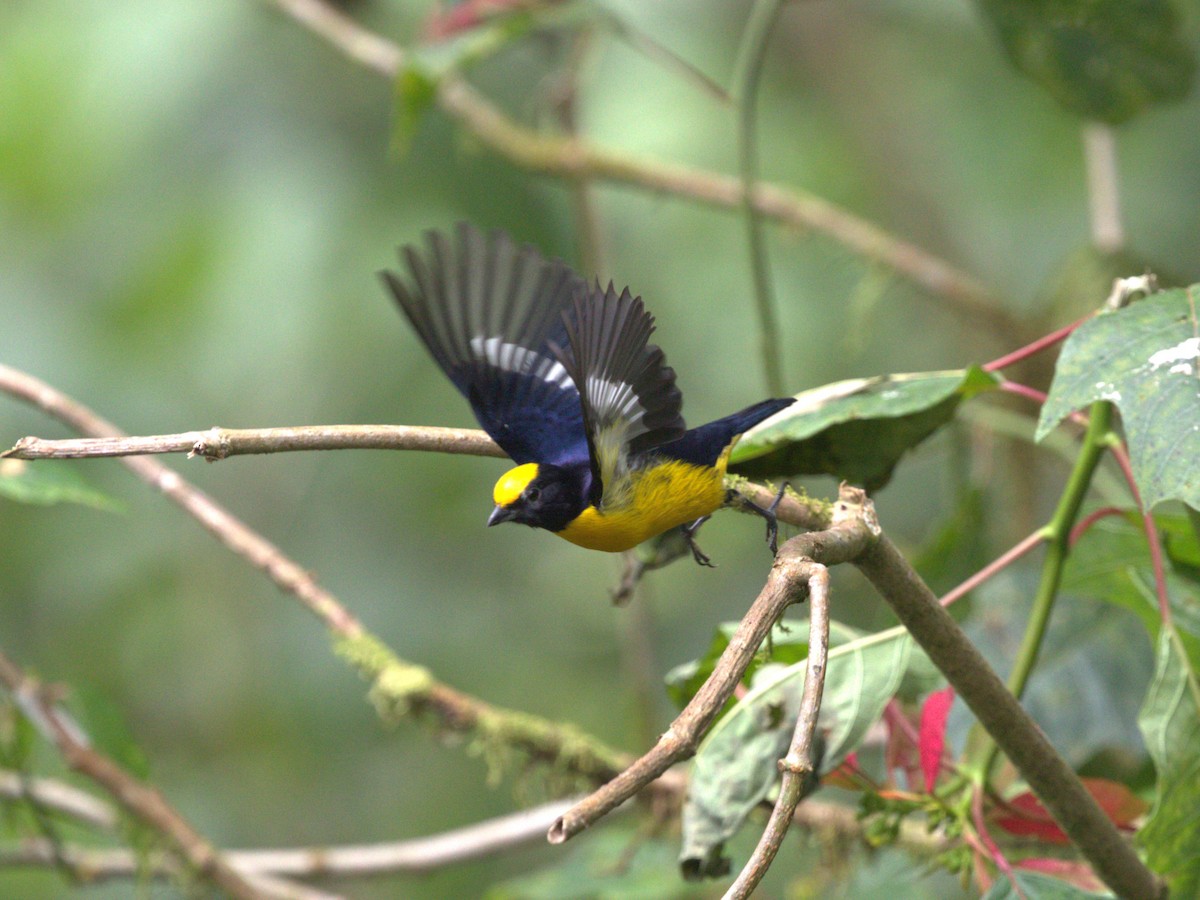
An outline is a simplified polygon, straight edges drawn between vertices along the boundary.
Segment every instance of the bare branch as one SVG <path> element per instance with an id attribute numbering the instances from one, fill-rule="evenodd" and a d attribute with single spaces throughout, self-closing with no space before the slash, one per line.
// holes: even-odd
<path id="1" fill-rule="evenodd" d="M 471 429 L 392 425 L 325 425 L 246 429 L 228 429 L 215 426 L 207 430 L 164 435 L 48 440 L 31 436 L 20 439 L 10 450 L 0 453 L 0 457 L 26 460 L 104 458 L 186 452 L 190 458 L 195 455 L 213 462 L 233 456 L 298 451 L 361 449 L 411 450 L 498 457 L 505 457 L 503 451 L 482 431 Z"/>
<path id="2" fill-rule="evenodd" d="M 746 195 L 740 178 L 593 146 L 574 137 L 550 136 L 519 126 L 462 79 L 450 75 L 439 82 L 438 99 L 440 106 L 495 152 L 531 171 L 574 179 L 593 178 L 686 198 L 733 211 L 742 210 Z M 759 215 L 798 228 L 822 233 L 869 260 L 884 264 L 945 301 L 949 307 L 991 333 L 1019 337 L 1025 330 L 976 279 L 929 252 L 815 195 L 759 181 L 750 195 L 750 204 Z M 401 47 L 365 29 L 331 5 L 320 0 L 274 0 L 278 7 L 360 64 L 393 79 L 405 62 Z"/>
<path id="3" fill-rule="evenodd" d="M 751 857 L 724 896 L 738 900 L 749 897 L 761 881 L 778 852 L 802 797 L 811 791 L 817 780 L 816 765 L 812 752 L 826 673 L 829 635 L 829 572 L 824 566 L 816 566 L 809 580 L 810 608 L 809 647 L 801 705 L 788 755 L 778 763 L 783 774 L 778 796 L 767 825 Z"/>
<path id="4" fill-rule="evenodd" d="M 568 812 L 551 827 L 547 839 L 560 844 L 591 825 L 663 774 L 671 765 L 692 755 L 701 736 L 734 690 L 768 632 L 789 605 L 801 599 L 807 593 L 809 580 L 820 565 L 853 560 L 874 537 L 866 522 L 873 516 L 863 491 L 843 486 L 840 501 L 834 507 L 833 521 L 827 531 L 798 535 L 781 548 L 764 588 L 742 620 L 710 676 L 652 749 Z"/>
<path id="5" fill-rule="evenodd" d="M 46 809 L 75 819 L 80 822 L 105 830 L 110 830 L 117 826 L 117 817 L 112 808 L 92 795 L 63 782 L 50 779 L 23 777 L 20 773 L 9 771 L 0 771 L 0 798 L 14 801 L 28 799 Z"/>

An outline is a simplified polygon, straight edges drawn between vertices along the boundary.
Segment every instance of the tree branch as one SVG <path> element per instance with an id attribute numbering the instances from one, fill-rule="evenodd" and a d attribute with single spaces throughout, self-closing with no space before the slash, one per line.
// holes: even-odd
<path id="1" fill-rule="evenodd" d="M 813 760 L 812 746 L 815 736 L 826 674 L 829 632 L 829 570 L 821 566 L 814 570 L 809 580 L 810 603 L 809 646 L 801 705 L 789 751 L 785 758 L 779 762 L 782 778 L 778 796 L 763 834 L 750 858 L 724 896 L 738 900 L 748 898 L 759 884 L 778 853 L 801 798 L 813 790 L 817 782 L 817 762 Z"/>
<path id="2" fill-rule="evenodd" d="M 1163 898 L 1165 887 L 1141 861 L 1080 782 L 1079 778 L 1017 701 L 906 560 L 885 536 L 876 542 L 855 563 L 892 608 L 900 620 L 955 689 L 1105 883 L 1120 897 Z"/>
<path id="3" fill-rule="evenodd" d="M 558 769 L 594 782 L 603 781 L 619 771 L 627 758 L 571 726 L 493 706 L 439 682 L 426 669 L 403 661 L 365 630 L 355 617 L 305 569 L 202 492 L 156 460 L 142 456 L 126 456 L 120 461 L 141 479 L 180 506 L 231 551 L 244 559 L 313 612 L 335 639 L 338 652 L 372 683 L 371 694 L 381 715 L 393 719 L 415 713 L 434 718 L 441 729 L 474 734 L 484 745 L 513 747 L 540 761 L 553 760 Z M 32 404 L 76 430 L 93 437 L 126 437 L 117 427 L 74 400 L 28 374 L 0 364 L 0 391 Z"/>
<path id="4" fill-rule="evenodd" d="M 105 437 L 61 440 L 47 440 L 32 436 L 22 438 L 0 457 L 26 460 L 104 458 L 186 452 L 189 457 L 198 456 L 212 462 L 233 456 L 298 451 L 361 449 L 417 450 L 504 458 L 505 454 L 484 432 L 472 429 L 393 425 L 328 425 L 246 429 L 229 429 L 216 426 L 208 430 L 166 435 Z"/>
<path id="5" fill-rule="evenodd" d="M 561 817 L 549 830 L 548 839 L 553 843 L 564 842 L 591 825 L 651 783 L 675 763 L 692 755 L 699 740 L 734 690 L 768 632 L 789 605 L 800 600 L 807 593 L 809 581 L 823 566 L 855 559 L 874 536 L 868 523 L 874 516 L 863 491 L 843 486 L 839 502 L 835 505 L 832 522 L 826 531 L 799 535 L 782 546 L 763 589 L 739 625 L 708 679 L 652 749 Z"/>
<path id="6" fill-rule="evenodd" d="M 742 210 L 746 195 L 740 178 L 597 147 L 573 137 L 550 136 L 519 126 L 458 76 L 443 77 L 437 93 L 440 106 L 494 152 L 531 171 L 574 179 L 592 178 L 682 197 L 732 211 Z M 801 229 L 822 233 L 867 259 L 886 265 L 937 297 L 981 329 L 1018 339 L 1026 329 L 1000 306 L 996 298 L 974 278 L 940 258 L 815 195 L 759 181 L 750 195 L 750 204 L 759 215 Z M 403 67 L 405 55 L 401 47 L 367 30 L 323 0 L 273 0 L 278 7 L 354 61 L 386 77 L 395 78 Z"/>
<path id="7" fill-rule="evenodd" d="M 75 723 L 66 717 L 48 700 L 42 687 L 30 678 L 12 661 L 0 653 L 0 681 L 9 691 L 26 717 L 51 741 L 70 768 L 93 781 L 110 794 L 125 810 L 166 839 L 170 848 L 201 876 L 237 899 L 256 900 L 269 894 L 252 884 L 240 873 L 179 814 L 171 807 L 157 790 L 133 778 L 106 756 L 92 748 Z"/>

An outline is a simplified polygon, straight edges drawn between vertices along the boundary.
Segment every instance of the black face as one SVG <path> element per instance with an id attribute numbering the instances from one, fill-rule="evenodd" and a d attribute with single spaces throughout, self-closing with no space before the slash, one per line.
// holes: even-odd
<path id="1" fill-rule="evenodd" d="M 570 468 L 548 465 L 540 465 L 537 477 L 532 480 L 516 500 L 504 507 L 497 507 L 489 518 L 488 525 L 511 521 L 556 532 L 563 530 L 586 506 L 582 473 Z"/>

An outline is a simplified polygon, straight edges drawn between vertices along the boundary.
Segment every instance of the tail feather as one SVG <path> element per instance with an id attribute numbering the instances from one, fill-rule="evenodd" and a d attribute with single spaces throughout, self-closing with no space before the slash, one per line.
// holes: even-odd
<path id="1" fill-rule="evenodd" d="M 680 439 L 660 446 L 652 452 L 697 465 L 713 466 L 724 451 L 736 437 L 767 418 L 792 404 L 795 398 L 788 397 L 764 400 L 735 413 L 689 431 Z"/>

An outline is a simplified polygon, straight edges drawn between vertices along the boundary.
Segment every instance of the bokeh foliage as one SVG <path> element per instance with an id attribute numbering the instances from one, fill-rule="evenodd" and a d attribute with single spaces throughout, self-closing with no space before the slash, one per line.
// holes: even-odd
<path id="1" fill-rule="evenodd" d="M 0 360 L 49 380 L 136 434 L 210 427 L 364 421 L 470 425 L 469 413 L 390 308 L 372 273 L 390 263 L 394 246 L 463 217 L 505 229 L 549 252 L 580 261 L 570 187 L 507 164 L 429 108 L 398 149 L 395 87 L 344 59 L 264 3 L 218 0 L 21 0 L 0 5 Z M 107 462 L 63 464 L 92 496 L 114 499 L 121 509 L 59 504 L 47 509 L 0 498 L 0 646 L 45 677 L 107 697 L 149 760 L 150 777 L 221 846 L 347 842 L 423 835 L 509 810 L 540 792 L 536 778 L 510 777 L 498 790 L 464 747 L 447 752 L 429 733 L 412 727 L 384 731 L 317 626 L 194 525 Z M 1078 118 L 1013 69 L 979 6 L 955 0 L 792 5 L 773 38 L 761 100 L 762 171 L 766 179 L 805 187 L 964 267 L 988 285 L 1016 321 L 1037 321 L 1089 240 Z M 635 751 L 671 714 L 664 692 L 647 709 L 621 657 L 629 611 L 611 608 L 612 558 L 586 553 L 543 534 L 483 527 L 496 461 L 382 453 L 299 454 L 204 464 L 174 460 L 183 472 L 308 566 L 402 656 L 493 702 L 580 724 L 606 741 Z M 601 276 L 631 284 L 656 315 L 692 421 L 710 419 L 759 398 L 761 380 L 741 224 L 735 214 L 625 188 L 591 189 L 602 245 Z M 949 305 L 819 236 L 770 228 L 770 243 L 786 363 L 793 390 L 855 377 L 968 367 L 1011 349 L 1015 335 L 989 332 Z M 572 54 L 581 53 L 574 113 L 583 136 L 600 144 L 731 172 L 735 113 L 675 70 L 601 27 L 579 50 L 572 26 L 523 33 L 472 65 L 470 76 L 523 124 L 550 126 Z M 1117 133 L 1130 249 L 1142 259 L 1200 281 L 1200 101 L 1194 91 L 1179 99 L 1187 65 L 1195 57 L 1195 15 L 1173 18 L 1164 50 L 1124 50 L 1168 73 L 1076 113 L 1128 122 Z M 1063 472 L 1039 456 L 1043 472 L 1015 491 L 1002 480 L 1019 466 L 998 447 L 961 452 L 970 437 L 940 434 L 906 459 L 878 500 L 888 531 L 910 550 L 933 538 L 968 486 L 988 492 L 980 529 L 1001 550 L 1016 522 L 1040 522 Z M 703 655 L 717 623 L 740 615 L 760 584 L 767 563 L 758 523 L 727 514 L 705 527 L 705 547 L 721 567 L 680 566 L 653 575 L 638 603 L 648 604 L 656 674 Z M 600 5 L 721 84 L 728 82 L 747 5 L 707 1 L 656 5 L 624 0 Z M 468 896 L 560 858 L 550 847 L 436 873 L 433 877 L 388 879 L 360 896 Z M 1081 660 L 1068 615 L 1048 656 L 1087 696 L 1119 679 L 1148 683 L 1155 655 L 1148 643 Z M 1022 569 L 977 600 L 982 641 L 1003 669 L 1026 605 L 1031 575 Z M 1032 703 L 1051 734 L 1088 746 L 1141 753 L 1133 725 L 1099 722 L 1091 744 L 1060 713 L 1078 701 L 1035 689 Z M 356 2 L 343 5 L 379 32 L 411 45 L 419 40 L 427 4 Z M 849 578 L 836 588 L 836 618 L 866 630 L 888 623 L 873 599 Z M 30 411 L 0 399 L 0 444 L 32 433 L 66 435 Z M 54 874 L 0 873 L 0 894 L 60 897 L 64 884 Z M 914 872 L 888 855 L 845 881 L 851 896 Z M 779 863 L 772 890 L 786 884 L 818 854 Z M 832 478 L 807 481 L 810 491 L 828 495 Z"/>

